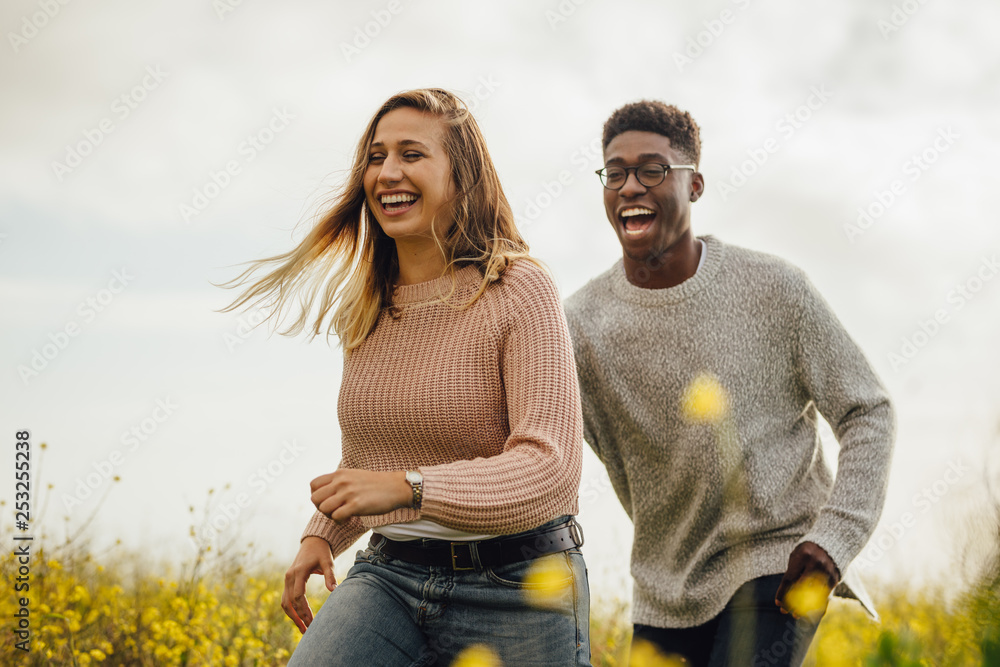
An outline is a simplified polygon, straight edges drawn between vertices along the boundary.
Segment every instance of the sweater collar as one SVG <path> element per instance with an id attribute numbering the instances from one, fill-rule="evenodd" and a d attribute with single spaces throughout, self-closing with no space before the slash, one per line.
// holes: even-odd
<path id="1" fill-rule="evenodd" d="M 638 287 L 630 283 L 626 276 L 622 257 L 620 257 L 611 270 L 611 287 L 614 295 L 625 301 L 638 305 L 654 307 L 676 304 L 698 293 L 714 281 L 722 265 L 725 253 L 725 245 L 713 236 L 707 235 L 699 238 L 705 242 L 706 257 L 703 264 L 695 275 L 676 286 L 660 289 L 651 289 Z"/>
<path id="2" fill-rule="evenodd" d="M 471 293 L 477 289 L 482 278 L 476 266 L 471 263 L 442 276 L 428 281 L 407 285 L 398 285 L 394 287 L 393 296 L 393 303 L 399 305 L 433 301 L 449 294 L 452 288 L 452 275 L 455 280 L 455 291 L 449 301 L 453 301 L 455 297 L 460 297 Z"/>

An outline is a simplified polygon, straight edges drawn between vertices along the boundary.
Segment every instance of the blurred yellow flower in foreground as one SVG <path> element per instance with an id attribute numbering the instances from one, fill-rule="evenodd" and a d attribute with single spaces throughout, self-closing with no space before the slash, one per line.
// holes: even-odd
<path id="1" fill-rule="evenodd" d="M 453 663 L 451 667 L 503 667 L 502 663 L 496 653 L 489 647 L 483 644 L 475 644 L 468 647 L 461 652 Z"/>
<path id="2" fill-rule="evenodd" d="M 561 554 L 534 559 L 524 580 L 525 587 L 525 595 L 529 604 L 538 607 L 551 607 L 557 605 L 572 581 L 572 577 Z"/>
<path id="3" fill-rule="evenodd" d="M 675 654 L 665 655 L 651 642 L 643 640 L 638 640 L 632 644 L 629 662 L 629 667 L 684 667 L 689 664 L 684 658 Z"/>
<path id="4" fill-rule="evenodd" d="M 801 579 L 790 588 L 785 596 L 785 604 L 796 617 L 804 617 L 813 622 L 817 622 L 826 610 L 831 589 L 827 584 L 827 580 L 825 576 L 818 574 L 813 574 Z"/>
<path id="5" fill-rule="evenodd" d="M 682 399 L 682 415 L 689 421 L 701 423 L 717 423 L 725 417 L 728 411 L 728 397 L 725 389 L 713 375 L 703 373 L 696 377 L 687 388 Z"/>

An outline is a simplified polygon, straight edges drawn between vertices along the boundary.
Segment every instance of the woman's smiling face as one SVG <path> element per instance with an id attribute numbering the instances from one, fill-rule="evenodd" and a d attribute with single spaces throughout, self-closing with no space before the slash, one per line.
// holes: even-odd
<path id="1" fill-rule="evenodd" d="M 404 106 L 389 112 L 378 121 L 369 151 L 367 168 L 364 177 L 364 188 L 369 208 L 384 232 L 394 240 L 417 237 L 431 237 L 431 222 L 441 206 L 453 196 L 454 190 L 450 161 L 444 145 L 445 128 L 443 122 L 435 115 Z"/>

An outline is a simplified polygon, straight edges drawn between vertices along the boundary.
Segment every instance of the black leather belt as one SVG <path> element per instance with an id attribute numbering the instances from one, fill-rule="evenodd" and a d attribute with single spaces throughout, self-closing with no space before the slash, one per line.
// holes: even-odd
<path id="1" fill-rule="evenodd" d="M 563 524 L 537 533 L 530 532 L 514 536 L 478 541 L 458 541 L 430 540 L 396 541 L 377 534 L 371 535 L 370 546 L 386 555 L 420 565 L 446 567 L 456 570 L 478 570 L 484 567 L 495 567 L 528 560 L 548 554 L 561 552 L 584 544 L 583 530 L 573 518 Z"/>

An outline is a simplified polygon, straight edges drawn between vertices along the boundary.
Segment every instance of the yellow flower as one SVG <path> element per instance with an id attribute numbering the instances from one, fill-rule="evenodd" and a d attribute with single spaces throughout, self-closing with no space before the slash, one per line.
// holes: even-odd
<path id="1" fill-rule="evenodd" d="M 703 373 L 695 378 L 687 388 L 682 399 L 682 414 L 686 420 L 698 423 L 717 423 L 725 417 L 728 411 L 728 397 L 724 388 L 714 376 Z"/>
<path id="2" fill-rule="evenodd" d="M 633 643 L 630 654 L 629 667 L 683 667 L 689 664 L 684 658 L 675 654 L 665 655 L 652 643 L 641 639 Z"/>
<path id="3" fill-rule="evenodd" d="M 566 590 L 572 582 L 572 577 L 563 560 L 558 554 L 535 559 L 532 563 L 527 574 L 524 579 L 525 589 L 525 595 L 529 604 L 538 607 L 551 607 L 557 605 Z"/>
<path id="4" fill-rule="evenodd" d="M 463 650 L 456 658 L 450 667 L 502 667 L 502 663 L 496 653 L 489 647 L 483 644 L 474 644 Z"/>
<path id="5" fill-rule="evenodd" d="M 812 574 L 801 579 L 792 586 L 785 595 L 785 604 L 796 617 L 804 617 L 814 622 L 818 621 L 826 609 L 831 590 L 827 583 L 827 578 L 820 574 Z"/>

